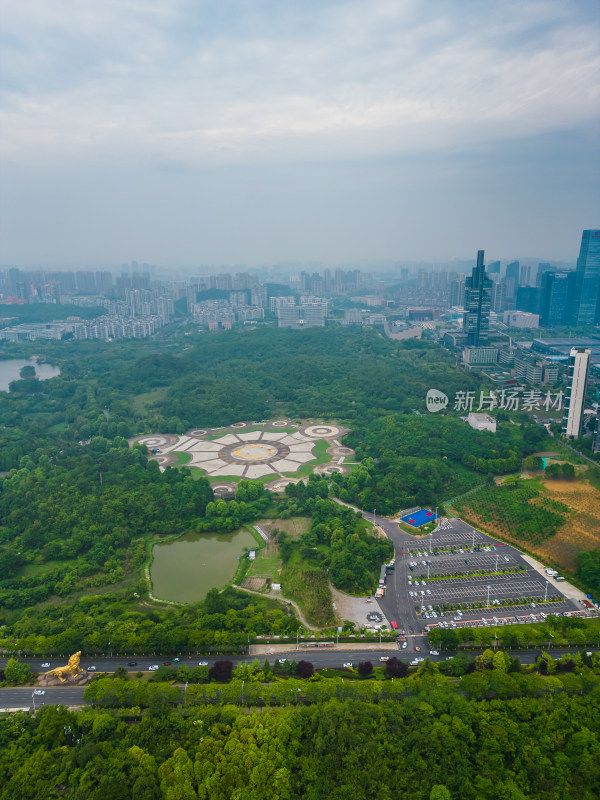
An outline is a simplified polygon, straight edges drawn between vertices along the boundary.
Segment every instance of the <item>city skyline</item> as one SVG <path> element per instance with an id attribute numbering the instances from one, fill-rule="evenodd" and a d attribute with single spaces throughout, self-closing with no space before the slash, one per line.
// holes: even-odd
<path id="1" fill-rule="evenodd" d="M 280 5 L 269 0 L 220 6 L 176 0 L 166 4 L 8 1 L 3 11 L 2 180 L 0 187 L 0 264 L 57 267 L 117 264 L 133 258 L 175 269 L 210 263 L 226 266 L 318 261 L 329 263 L 398 260 L 436 261 L 467 257 L 480 246 L 495 259 L 576 261 L 582 229 L 598 228 L 599 189 L 598 6 L 593 0 L 508 0 L 499 5 L 463 0 L 421 2 L 414 0 L 324 0 Z"/>

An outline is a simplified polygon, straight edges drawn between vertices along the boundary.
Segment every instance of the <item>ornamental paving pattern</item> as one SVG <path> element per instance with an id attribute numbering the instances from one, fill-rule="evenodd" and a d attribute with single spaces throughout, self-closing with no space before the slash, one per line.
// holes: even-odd
<path id="1" fill-rule="evenodd" d="M 181 436 L 156 434 L 138 437 L 134 440 L 144 444 L 153 452 L 152 458 L 160 464 L 161 469 L 178 462 L 178 453 L 189 453 L 190 461 L 185 465 L 202 469 L 210 479 L 222 479 L 222 492 L 230 488 L 227 479 L 258 479 L 272 474 L 275 484 L 272 488 L 282 490 L 301 467 L 316 459 L 314 450 L 318 441 L 327 440 L 330 462 L 325 465 L 315 465 L 315 471 L 330 474 L 332 470 L 344 473 L 348 471 L 343 465 L 344 457 L 354 455 L 350 448 L 342 447 L 339 440 L 348 432 L 347 428 L 329 424 L 297 425 L 286 419 L 278 419 L 263 423 L 237 422 L 226 428 L 212 429 L 194 429 Z"/>

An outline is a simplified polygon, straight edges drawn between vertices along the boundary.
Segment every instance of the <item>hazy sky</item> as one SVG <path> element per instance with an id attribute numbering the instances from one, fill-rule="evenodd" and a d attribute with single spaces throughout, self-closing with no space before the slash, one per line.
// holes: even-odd
<path id="1" fill-rule="evenodd" d="M 315 260 L 347 262 L 365 259 L 436 259 L 472 256 L 482 247 L 490 258 L 538 257 L 575 260 L 583 228 L 600 227 L 600 2 L 591 0 L 216 0 L 4 0 L 1 20 L 0 263 L 21 265 L 99 265 L 135 260 L 173 266 Z"/>

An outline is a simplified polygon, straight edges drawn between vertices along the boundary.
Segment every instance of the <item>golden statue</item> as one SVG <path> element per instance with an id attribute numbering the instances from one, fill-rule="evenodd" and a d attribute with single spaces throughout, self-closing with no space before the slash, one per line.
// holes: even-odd
<path id="1" fill-rule="evenodd" d="M 58 677 L 63 684 L 67 678 L 75 678 L 81 673 L 83 673 L 83 669 L 79 667 L 81 652 L 80 650 L 70 657 L 67 665 L 53 669 L 43 674 L 48 677 Z"/>

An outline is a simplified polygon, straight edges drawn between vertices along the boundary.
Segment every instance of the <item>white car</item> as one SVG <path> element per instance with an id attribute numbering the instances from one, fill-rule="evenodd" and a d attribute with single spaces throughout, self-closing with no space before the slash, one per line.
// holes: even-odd
<path id="1" fill-rule="evenodd" d="M 385 662 L 389 661 L 389 656 L 381 656 L 380 659 L 381 662 Z"/>
<path id="2" fill-rule="evenodd" d="M 427 588 L 426 593 L 429 595 L 431 595 L 431 591 L 428 589 Z"/>
<path id="3" fill-rule="evenodd" d="M 150 665 L 148 669 L 150 670 L 148 671 L 155 671 L 159 669 L 159 665 Z"/>
<path id="4" fill-rule="evenodd" d="M 50 668 L 51 664 L 50 662 L 45 662 L 41 664 L 41 668 Z"/>
<path id="5" fill-rule="evenodd" d="M 35 689 L 34 691 L 34 695 L 45 695 L 45 690 L 41 689 Z"/>
<path id="6" fill-rule="evenodd" d="M 286 659 L 285 658 L 282 658 L 278 659 L 278 661 L 280 664 L 284 664 L 286 663 Z"/>
<path id="7" fill-rule="evenodd" d="M 402 644 L 402 649 L 406 649 L 407 648 L 407 644 L 408 643 L 404 642 Z"/>
<path id="8" fill-rule="evenodd" d="M 351 662 L 347 662 L 342 666 L 347 669 L 351 669 L 353 668 L 353 664 Z"/>
<path id="9" fill-rule="evenodd" d="M 86 669 L 89 671 L 96 671 L 96 666 L 90 666 Z"/>
<path id="10" fill-rule="evenodd" d="M 199 662 L 198 666 L 208 666 L 208 662 L 206 661 L 203 661 Z"/>
<path id="11" fill-rule="evenodd" d="M 439 652 L 436 650 L 431 650 L 430 653 L 430 655 L 439 655 Z"/>
<path id="12" fill-rule="evenodd" d="M 418 657 L 414 660 L 418 663 L 423 662 L 425 659 L 422 657 Z"/>

